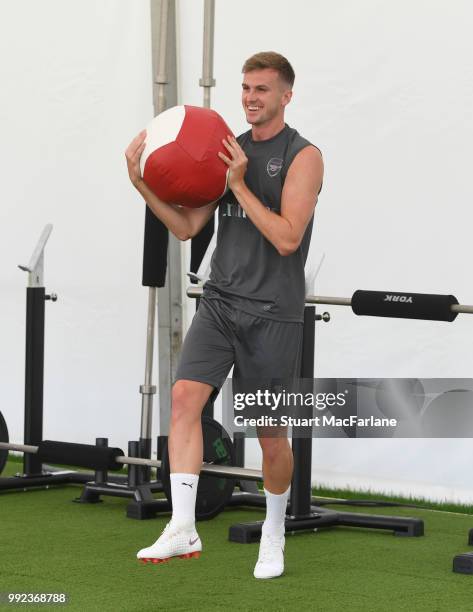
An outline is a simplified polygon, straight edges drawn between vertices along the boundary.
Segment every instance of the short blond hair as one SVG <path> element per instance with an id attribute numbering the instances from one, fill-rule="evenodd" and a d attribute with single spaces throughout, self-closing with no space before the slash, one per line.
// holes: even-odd
<path id="1" fill-rule="evenodd" d="M 255 70 L 268 69 L 272 69 L 278 72 L 281 79 L 292 88 L 295 78 L 294 70 L 288 60 L 280 54 L 272 51 L 265 52 L 260 52 L 253 55 L 245 61 L 242 69 L 242 73 L 246 73 Z"/>

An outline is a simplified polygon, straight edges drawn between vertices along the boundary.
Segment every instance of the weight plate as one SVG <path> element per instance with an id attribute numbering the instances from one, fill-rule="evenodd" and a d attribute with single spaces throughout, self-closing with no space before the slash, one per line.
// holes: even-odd
<path id="1" fill-rule="evenodd" d="M 9 442 L 9 438 L 7 426 L 3 416 L 0 411 L 0 442 Z M 7 461 L 8 457 L 8 449 L 0 449 L 0 474 L 1 474 Z"/>
<path id="2" fill-rule="evenodd" d="M 213 518 L 222 511 L 231 498 L 235 484 L 235 480 L 226 478 L 220 478 L 201 473 L 199 480 L 196 503 L 196 520 L 207 520 Z M 219 465 L 234 465 L 234 451 L 232 442 L 227 433 L 220 423 L 211 418 L 202 416 L 203 450 L 204 462 Z M 161 470 L 161 477 L 163 486 L 167 499 L 171 502 L 170 470 L 168 448 L 167 443 L 163 447 Z"/>

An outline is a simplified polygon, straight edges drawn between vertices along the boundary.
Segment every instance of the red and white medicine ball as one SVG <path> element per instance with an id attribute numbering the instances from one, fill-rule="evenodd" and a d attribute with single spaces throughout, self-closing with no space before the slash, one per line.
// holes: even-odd
<path id="1" fill-rule="evenodd" d="M 199 207 L 219 199 L 227 189 L 228 166 L 217 155 L 217 151 L 227 152 L 221 140 L 233 134 L 220 115 L 211 109 L 185 105 L 173 107 L 156 116 L 147 128 L 146 144 L 140 162 L 143 179 L 148 186 L 162 201 L 194 208 Z"/>

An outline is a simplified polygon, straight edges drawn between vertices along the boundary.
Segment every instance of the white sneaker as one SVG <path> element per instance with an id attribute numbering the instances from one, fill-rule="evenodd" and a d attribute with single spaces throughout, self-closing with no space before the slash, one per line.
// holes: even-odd
<path id="1" fill-rule="evenodd" d="M 284 570 L 284 551 L 285 543 L 284 530 L 281 534 L 267 533 L 262 533 L 259 551 L 259 556 L 254 571 L 254 577 L 260 579 L 264 579 L 277 577 L 283 574 Z"/>
<path id="2" fill-rule="evenodd" d="M 137 554 L 137 558 L 143 562 L 160 563 L 168 561 L 171 557 L 188 558 L 199 558 L 202 548 L 201 541 L 196 531 L 194 523 L 174 526 L 170 522 L 166 526 L 163 532 L 156 542 L 151 546 L 140 550 Z"/>

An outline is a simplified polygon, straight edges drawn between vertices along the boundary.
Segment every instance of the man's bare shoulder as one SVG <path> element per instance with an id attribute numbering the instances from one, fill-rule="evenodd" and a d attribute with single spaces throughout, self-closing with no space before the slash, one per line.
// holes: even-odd
<path id="1" fill-rule="evenodd" d="M 290 167 L 290 171 L 293 169 L 299 169 L 297 168 L 305 169 L 309 166 L 310 167 L 323 168 L 323 158 L 320 149 L 314 145 L 310 144 L 301 149 L 295 156 L 292 162 Z"/>

